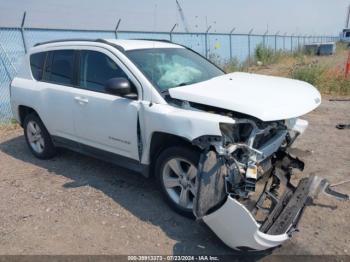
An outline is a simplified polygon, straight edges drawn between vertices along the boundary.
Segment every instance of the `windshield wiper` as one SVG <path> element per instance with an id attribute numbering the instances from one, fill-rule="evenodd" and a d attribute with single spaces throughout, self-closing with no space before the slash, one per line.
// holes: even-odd
<path id="1" fill-rule="evenodd" d="M 169 93 L 169 89 L 179 87 L 181 86 L 185 86 L 193 83 L 191 82 L 183 82 L 173 87 L 168 88 L 168 89 L 164 90 L 161 91 L 161 94 L 168 93 Z"/>
<path id="2" fill-rule="evenodd" d="M 191 82 L 183 82 L 179 84 L 175 86 L 173 87 L 176 87 L 185 86 L 191 84 Z"/>

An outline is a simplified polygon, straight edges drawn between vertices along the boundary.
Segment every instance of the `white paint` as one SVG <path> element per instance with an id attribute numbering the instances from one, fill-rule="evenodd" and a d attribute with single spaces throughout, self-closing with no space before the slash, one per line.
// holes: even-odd
<path id="1" fill-rule="evenodd" d="M 206 135 L 221 136 L 220 123 L 235 123 L 235 120 L 229 117 L 187 108 L 180 108 L 168 104 L 147 79 L 125 55 L 110 45 L 96 42 L 73 41 L 47 44 L 35 47 L 25 56 L 23 65 L 12 83 L 11 94 L 11 103 L 14 115 L 19 122 L 19 105 L 31 107 L 37 112 L 51 135 L 56 135 L 137 160 L 143 164 L 151 164 L 150 147 L 152 137 L 155 132 L 162 132 L 178 136 L 188 141 Z M 289 128 L 301 133 L 307 128 L 307 121 L 294 119 L 316 108 L 321 102 L 320 94 L 314 87 L 304 82 L 287 79 L 242 73 L 234 73 L 196 84 L 170 89 L 171 96 L 180 99 L 232 110 L 256 117 L 265 121 L 287 119 Z M 138 100 L 131 100 L 113 95 L 44 82 L 39 82 L 33 79 L 29 64 L 29 55 L 32 53 L 59 49 L 85 49 L 98 51 L 107 55 L 123 69 L 138 90 Z M 219 210 L 203 218 L 210 228 L 230 247 L 245 246 L 260 250 L 276 246 L 289 238 L 286 234 L 275 236 L 264 234 L 258 230 L 259 226 L 246 208 L 229 196 L 226 202 Z M 121 46 L 126 50 L 155 47 L 159 48 L 182 47 L 172 44 L 152 41 L 120 40 L 108 40 Z M 137 143 L 137 122 L 139 118 L 144 153 L 139 157 Z"/>
<path id="2" fill-rule="evenodd" d="M 175 98 L 226 109 L 242 113 L 256 117 L 264 121 L 280 120 L 298 117 L 307 113 L 313 110 L 321 104 L 321 96 L 315 87 L 305 82 L 278 77 L 267 76 L 247 73 L 232 73 L 188 86 L 177 87 L 169 90 L 170 95 Z"/>
<path id="3" fill-rule="evenodd" d="M 216 211 L 207 216 L 203 217 L 204 221 L 212 230 L 225 244 L 234 249 L 238 247 L 248 247 L 257 250 L 265 250 L 280 245 L 289 238 L 287 234 L 275 235 L 269 235 L 259 231 L 260 226 L 255 220 L 245 206 L 241 204 L 236 200 L 230 197 L 228 197 L 224 205 Z"/>

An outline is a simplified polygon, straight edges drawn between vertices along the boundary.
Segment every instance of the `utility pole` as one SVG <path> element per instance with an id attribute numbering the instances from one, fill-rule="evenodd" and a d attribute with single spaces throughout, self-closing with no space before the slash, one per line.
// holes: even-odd
<path id="1" fill-rule="evenodd" d="M 349 28 L 350 13 L 350 4 L 347 11 L 346 21 L 345 25 L 345 29 Z"/>

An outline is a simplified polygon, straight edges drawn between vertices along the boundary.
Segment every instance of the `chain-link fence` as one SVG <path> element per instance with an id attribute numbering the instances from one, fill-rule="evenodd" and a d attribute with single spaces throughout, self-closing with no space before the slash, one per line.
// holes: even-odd
<path id="1" fill-rule="evenodd" d="M 157 32 L 118 31 L 98 30 L 100 31 L 86 30 L 52 29 L 28 28 L 0 28 L 0 122 L 9 121 L 12 116 L 10 102 L 9 85 L 21 63 L 21 59 L 28 50 L 35 44 L 41 42 L 58 39 L 83 38 L 95 39 L 99 38 L 138 39 L 158 39 L 169 40 L 176 43 L 184 45 L 213 60 L 224 62 L 235 59 L 241 62 L 250 60 L 254 53 L 257 46 L 262 45 L 276 51 L 293 51 L 299 49 L 303 45 L 308 43 L 338 41 L 338 37 L 327 36 L 315 37 L 317 36 L 275 35 L 242 34 L 202 33 Z"/>

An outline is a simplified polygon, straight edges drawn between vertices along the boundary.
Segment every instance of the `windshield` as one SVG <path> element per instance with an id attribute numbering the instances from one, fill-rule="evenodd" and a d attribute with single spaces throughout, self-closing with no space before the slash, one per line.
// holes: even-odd
<path id="1" fill-rule="evenodd" d="M 128 56 L 157 88 L 162 92 L 166 91 L 170 88 L 180 86 L 192 84 L 208 80 L 214 77 L 220 76 L 224 74 L 220 69 L 196 53 L 184 48 L 155 48 L 153 49 L 140 49 L 127 51 Z"/>

